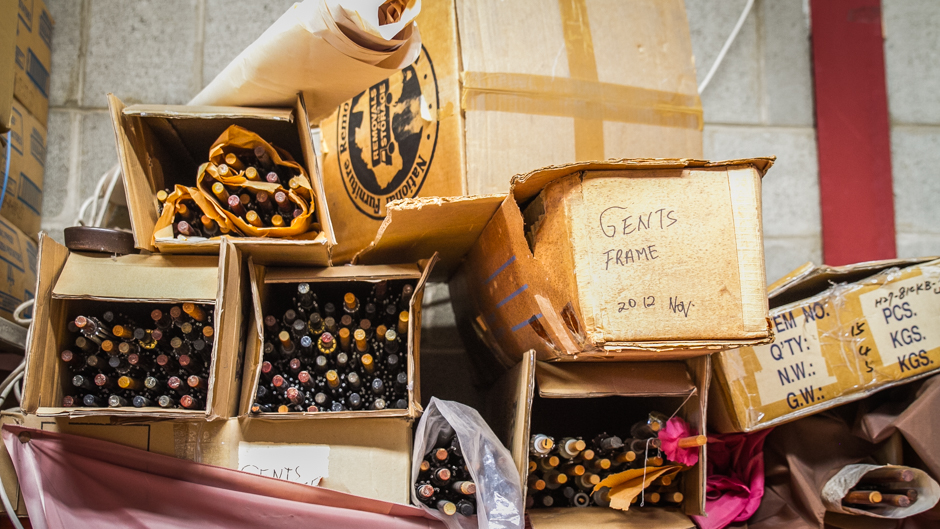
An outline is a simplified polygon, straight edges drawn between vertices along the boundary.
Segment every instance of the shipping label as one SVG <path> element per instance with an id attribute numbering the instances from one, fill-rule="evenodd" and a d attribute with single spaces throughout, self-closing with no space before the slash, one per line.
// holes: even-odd
<path id="1" fill-rule="evenodd" d="M 886 366 L 897 366 L 902 378 L 937 368 L 940 361 L 940 315 L 940 269 L 933 267 L 922 267 L 923 275 L 889 283 L 877 289 L 859 296 L 861 307 L 882 362 Z"/>
<path id="2" fill-rule="evenodd" d="M 772 316 L 772 324 L 775 334 L 775 341 L 768 345 L 752 347 L 762 368 L 755 375 L 761 406 L 784 401 L 793 410 L 821 402 L 832 396 L 824 394 L 824 387 L 837 382 L 837 378 L 831 374 L 825 358 L 822 353 L 817 325 L 817 320 L 827 317 L 825 304 L 818 302 L 811 305 L 796 308 Z"/>

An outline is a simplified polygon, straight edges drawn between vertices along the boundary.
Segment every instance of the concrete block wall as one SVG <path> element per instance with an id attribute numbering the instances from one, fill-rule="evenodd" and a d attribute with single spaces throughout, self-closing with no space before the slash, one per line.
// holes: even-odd
<path id="1" fill-rule="evenodd" d="M 117 161 L 105 94 L 112 91 L 127 103 L 186 103 L 246 46 L 291 6 L 294 0 L 47 0 L 56 24 L 53 43 L 51 102 L 43 228 L 61 242 L 63 228 L 73 224 L 81 201 L 92 193 L 99 177 Z M 805 261 L 822 261 L 818 174 L 809 25 L 807 0 L 757 0 L 740 34 L 703 96 L 705 156 L 713 160 L 774 154 L 779 159 L 764 182 L 763 202 L 768 281 L 773 281 Z M 940 165 L 940 64 L 934 58 L 940 47 L 940 4 L 931 0 L 883 0 L 886 57 L 891 123 L 898 253 L 902 256 L 940 254 L 940 181 L 931 172 Z M 446 285 L 434 285 L 429 289 L 423 336 L 423 365 L 441 375 L 424 381 L 425 399 L 432 394 L 479 405 L 479 396 L 471 390 L 470 367 L 456 333 Z M 693 46 L 700 81 L 705 76 L 747 0 L 686 0 Z"/>

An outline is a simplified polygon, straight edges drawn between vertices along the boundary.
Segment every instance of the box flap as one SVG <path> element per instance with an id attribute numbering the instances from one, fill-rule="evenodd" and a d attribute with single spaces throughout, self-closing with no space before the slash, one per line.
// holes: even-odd
<path id="1" fill-rule="evenodd" d="M 436 251 L 430 258 L 419 262 L 422 273 L 415 286 L 409 305 L 410 318 L 408 324 L 408 353 L 412 361 L 408 363 L 409 397 L 409 412 L 417 419 L 423 411 L 420 393 L 421 386 L 420 379 L 420 351 L 422 316 L 422 308 L 427 282 L 434 268 L 439 261 L 439 256 Z"/>
<path id="2" fill-rule="evenodd" d="M 435 268 L 434 281 L 447 281 L 469 250 L 506 196 L 505 194 L 464 197 L 431 197 L 399 200 L 388 203 L 386 217 L 372 243 L 353 258 L 355 264 L 369 264 L 393 261 L 416 261 L 427 258 L 436 251 L 440 254 L 441 261 Z"/>
<path id="3" fill-rule="evenodd" d="M 536 379 L 540 396 L 548 398 L 587 398 L 611 396 L 686 396 L 696 392 L 696 387 L 689 375 L 686 364 L 682 362 L 648 362 L 626 363 L 591 362 L 555 364 L 543 362 L 538 362 L 536 366 Z"/>
<path id="4" fill-rule="evenodd" d="M 336 240 L 326 197 L 322 173 L 313 143 L 310 124 L 306 108 L 306 104 L 302 93 L 298 93 L 297 99 L 294 110 L 297 114 L 298 130 L 302 139 L 301 146 L 304 156 L 307 161 L 307 167 L 308 175 L 314 190 L 315 214 L 320 224 L 322 232 L 326 237 L 329 245 L 336 245 Z"/>
<path id="5" fill-rule="evenodd" d="M 164 105 L 136 104 L 123 108 L 123 114 L 127 116 L 158 117 L 171 119 L 197 117 L 207 119 L 254 118 L 289 122 L 293 122 L 293 110 L 289 108 L 264 108 L 212 106 Z"/>
<path id="6" fill-rule="evenodd" d="M 627 159 L 599 161 L 586 161 L 545 167 L 523 174 L 513 176 L 511 182 L 511 193 L 518 202 L 522 203 L 534 197 L 550 182 L 568 175 L 583 171 L 616 170 L 638 170 L 724 167 L 748 165 L 754 166 L 762 177 L 777 159 L 771 156 L 748 159 L 740 159 L 710 162 L 705 160 L 689 159 Z"/>
<path id="7" fill-rule="evenodd" d="M 590 507 L 588 508 L 567 508 L 533 509 L 526 512 L 529 519 L 532 529 L 569 529 L 575 527 L 606 527 L 622 529 L 644 529 L 654 527 L 658 529 L 690 529 L 696 526 L 679 508 L 666 507 L 644 508 L 634 508 L 627 511 L 621 511 L 609 508 Z"/>
<path id="8" fill-rule="evenodd" d="M 841 266 L 815 266 L 811 263 L 807 263 L 786 275 L 768 288 L 768 296 L 771 310 L 775 308 L 819 294 L 837 283 L 855 282 L 893 267 L 902 268 L 934 260 L 938 257 L 922 257 L 918 258 L 881 260 L 864 262 Z"/>
<path id="9" fill-rule="evenodd" d="M 58 330 L 54 328 L 51 314 L 54 308 L 51 302 L 53 287 L 56 283 L 69 255 L 69 251 L 42 231 L 39 236 L 38 264 L 35 303 L 33 312 L 34 320 L 29 329 L 27 337 L 23 395 L 20 406 L 28 413 L 34 413 L 39 406 L 39 398 L 41 387 L 33 388 L 34 384 L 41 386 L 43 381 L 47 378 L 45 369 L 48 358 L 47 351 L 55 351 L 55 340 Z M 53 371 L 57 358 L 54 353 L 49 371 Z"/>
<path id="10" fill-rule="evenodd" d="M 138 138 L 136 148 L 131 134 L 136 132 L 127 125 L 123 112 L 125 105 L 112 94 L 108 94 L 108 102 L 122 174 L 128 210 L 136 247 L 142 249 L 152 250 L 151 238 L 157 218 L 158 209 L 156 205 L 155 191 L 147 184 L 148 180 L 144 169 L 136 153 L 138 149 L 143 149 Z"/>
<path id="11" fill-rule="evenodd" d="M 188 300 L 215 303 L 219 286 L 219 257 L 212 256 L 124 255 L 116 258 L 102 254 L 71 253 L 51 294 L 57 298 L 65 298 L 147 300 L 158 301 L 150 296 L 156 291 L 164 294 L 160 300 L 171 301 Z"/>
<path id="12" fill-rule="evenodd" d="M 348 281 L 352 278 L 359 280 L 368 280 L 372 278 L 379 280 L 416 278 L 422 277 L 422 270 L 415 264 L 398 264 L 396 265 L 379 265 L 350 267 L 346 266 L 338 267 L 310 268 L 285 268 L 273 267 L 268 269 L 264 277 L 264 283 L 296 283 L 306 281 Z"/>

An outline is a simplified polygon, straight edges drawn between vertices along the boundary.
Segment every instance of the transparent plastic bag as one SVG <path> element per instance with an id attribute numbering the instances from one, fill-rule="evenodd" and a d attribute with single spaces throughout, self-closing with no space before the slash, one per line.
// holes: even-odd
<path id="1" fill-rule="evenodd" d="M 510 454 L 476 410 L 459 403 L 432 398 L 416 429 L 412 469 L 412 502 L 442 521 L 451 529 L 491 528 L 496 529 L 524 528 L 523 497 L 518 472 Z M 426 506 L 417 499 L 414 487 L 423 457 L 431 451 L 439 433 L 446 428 L 448 423 L 455 431 L 468 468 L 477 488 L 477 514 L 469 517 L 459 515 L 449 516 Z"/>

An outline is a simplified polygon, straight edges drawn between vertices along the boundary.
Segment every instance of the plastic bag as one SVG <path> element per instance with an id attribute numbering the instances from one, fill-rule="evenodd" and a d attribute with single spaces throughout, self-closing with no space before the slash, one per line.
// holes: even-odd
<path id="1" fill-rule="evenodd" d="M 518 471 L 509 451 L 505 448 L 476 410 L 460 403 L 439 400 L 432 397 L 416 429 L 412 469 L 412 502 L 442 521 L 451 529 L 492 528 L 513 528 L 522 529 L 524 525 L 522 492 Z M 417 498 L 414 485 L 420 470 L 421 459 L 433 449 L 433 443 L 447 423 L 455 430 L 468 468 L 477 488 L 477 515 L 468 517 L 459 515 L 447 516 L 422 504 Z"/>

